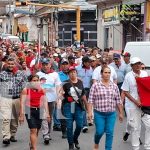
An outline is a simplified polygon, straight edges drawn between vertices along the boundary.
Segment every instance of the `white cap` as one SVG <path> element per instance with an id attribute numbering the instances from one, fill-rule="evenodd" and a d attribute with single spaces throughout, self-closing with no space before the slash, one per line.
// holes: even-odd
<path id="1" fill-rule="evenodd" d="M 97 59 L 101 58 L 101 56 L 102 55 L 98 54 L 96 56 Z"/>
<path id="2" fill-rule="evenodd" d="M 91 56 L 90 59 L 90 60 L 95 61 L 96 61 L 96 57 L 95 56 Z"/>
<path id="3" fill-rule="evenodd" d="M 56 53 L 54 53 L 53 56 L 58 57 L 58 54 Z"/>
<path id="4" fill-rule="evenodd" d="M 140 58 L 136 57 L 132 57 L 134 58 L 131 58 L 130 63 L 133 64 L 140 62 L 141 62 Z"/>

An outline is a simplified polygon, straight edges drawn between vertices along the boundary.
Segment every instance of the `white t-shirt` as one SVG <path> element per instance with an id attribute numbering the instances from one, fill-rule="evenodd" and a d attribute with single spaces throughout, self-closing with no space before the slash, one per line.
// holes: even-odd
<path id="1" fill-rule="evenodd" d="M 81 65 L 82 64 L 82 60 L 83 56 L 80 57 L 75 59 L 75 63 L 78 65 Z"/>
<path id="2" fill-rule="evenodd" d="M 97 80 L 98 81 L 102 80 L 101 79 L 101 71 L 102 67 L 101 66 L 97 66 L 99 67 L 96 67 L 93 73 L 92 78 L 93 79 Z M 116 72 L 113 67 L 108 65 L 108 67 L 109 67 L 111 71 L 110 79 L 113 83 L 114 80 L 117 80 L 117 76 Z"/>
<path id="3" fill-rule="evenodd" d="M 58 73 L 54 72 L 53 73 L 45 74 L 45 73 L 40 71 L 40 72 L 37 73 L 37 74 L 41 79 L 42 77 L 46 78 L 46 82 L 42 84 L 42 87 L 46 90 L 46 94 L 48 101 L 48 102 L 52 102 L 57 100 L 58 96 L 57 98 L 56 86 L 60 86 L 61 84 L 60 77 L 59 79 Z"/>
<path id="4" fill-rule="evenodd" d="M 137 86 L 135 78 L 137 76 L 133 71 L 129 71 L 131 72 L 127 73 L 127 75 L 126 75 L 122 86 L 121 89 L 125 91 L 128 91 L 132 97 L 136 100 L 140 99 L 139 98 L 138 92 L 137 90 Z M 126 97 L 125 100 L 125 107 L 127 107 L 131 109 L 132 107 L 132 109 L 136 108 L 136 105 L 132 102 Z M 140 73 L 139 77 L 147 77 L 148 75 L 146 71 L 141 70 Z"/>

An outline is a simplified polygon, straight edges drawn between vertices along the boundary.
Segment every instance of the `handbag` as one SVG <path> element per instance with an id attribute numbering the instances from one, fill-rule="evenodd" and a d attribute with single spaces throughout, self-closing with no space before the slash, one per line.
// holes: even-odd
<path id="1" fill-rule="evenodd" d="M 74 89 L 78 97 L 78 101 L 74 100 L 77 104 L 81 107 L 82 111 L 85 111 L 85 107 L 84 106 L 83 101 L 77 90 L 71 81 L 70 79 L 70 83 Z"/>

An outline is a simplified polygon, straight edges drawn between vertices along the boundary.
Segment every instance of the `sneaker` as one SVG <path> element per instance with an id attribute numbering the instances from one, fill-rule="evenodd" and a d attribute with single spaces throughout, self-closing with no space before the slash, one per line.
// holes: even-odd
<path id="1" fill-rule="evenodd" d="M 10 144 L 10 140 L 8 139 L 4 139 L 3 142 L 3 144 L 8 145 Z"/>
<path id="2" fill-rule="evenodd" d="M 74 145 L 73 144 L 69 144 L 69 150 L 74 150 Z"/>
<path id="3" fill-rule="evenodd" d="M 61 127 L 54 126 L 53 129 L 53 131 L 62 131 L 61 128 Z"/>
<path id="4" fill-rule="evenodd" d="M 45 138 L 44 140 L 44 144 L 47 145 L 49 144 L 49 140 L 51 140 L 49 138 Z"/>
<path id="5" fill-rule="evenodd" d="M 65 132 L 62 133 L 62 138 L 65 139 L 67 138 L 67 133 Z"/>
<path id="6" fill-rule="evenodd" d="M 86 133 L 88 131 L 88 127 L 86 126 L 84 126 L 82 130 L 83 133 Z"/>
<path id="7" fill-rule="evenodd" d="M 140 145 L 142 145 L 143 144 L 140 138 L 139 139 Z"/>
<path id="8" fill-rule="evenodd" d="M 76 149 L 80 149 L 80 146 L 78 141 L 76 141 L 74 142 Z"/>
<path id="9" fill-rule="evenodd" d="M 11 136 L 10 141 L 13 142 L 17 142 L 17 141 L 14 136 Z"/>
<path id="10" fill-rule="evenodd" d="M 129 134 L 127 131 L 123 137 L 123 141 L 127 141 L 130 134 Z"/>

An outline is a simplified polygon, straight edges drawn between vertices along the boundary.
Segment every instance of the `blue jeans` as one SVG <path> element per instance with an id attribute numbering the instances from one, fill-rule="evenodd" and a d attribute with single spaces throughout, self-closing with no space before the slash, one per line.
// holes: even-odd
<path id="1" fill-rule="evenodd" d="M 73 107 L 73 103 L 66 103 L 65 105 L 64 103 L 63 109 L 63 113 L 66 118 L 67 134 L 67 139 L 69 144 L 72 144 L 77 141 L 83 127 L 83 112 L 79 105 L 77 104 L 75 102 Z M 76 127 L 74 133 L 73 132 L 73 124 L 74 120 L 76 123 Z M 74 111 L 73 109 L 74 106 Z"/>
<path id="2" fill-rule="evenodd" d="M 53 112 L 53 115 L 54 127 L 60 127 L 61 125 L 60 121 L 57 117 L 57 111 L 56 104 Z"/>
<path id="3" fill-rule="evenodd" d="M 83 111 L 83 127 L 88 126 L 87 119 L 86 111 Z"/>
<path id="4" fill-rule="evenodd" d="M 113 138 L 114 129 L 116 118 L 116 112 L 101 112 L 94 110 L 94 120 L 96 128 L 95 137 L 95 144 L 99 144 L 100 140 L 104 133 L 106 133 L 105 149 L 106 150 L 112 150 L 112 146 Z"/>

